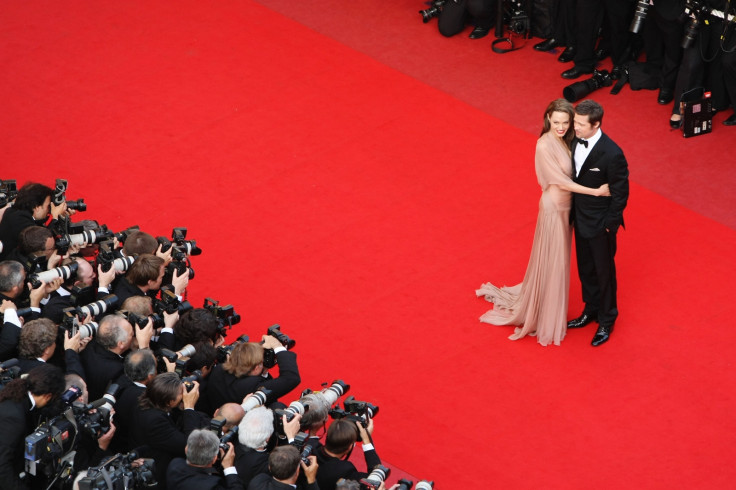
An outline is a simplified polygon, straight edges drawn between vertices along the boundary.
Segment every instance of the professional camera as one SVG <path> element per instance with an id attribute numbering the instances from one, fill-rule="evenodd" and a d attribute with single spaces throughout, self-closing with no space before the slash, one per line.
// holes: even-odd
<path id="1" fill-rule="evenodd" d="M 162 316 L 155 313 L 148 316 L 141 316 L 131 312 L 125 311 L 119 311 L 128 321 L 132 325 L 142 329 L 145 328 L 149 320 L 153 321 L 152 322 L 153 329 L 162 328 L 165 326 L 165 322 Z"/>
<path id="2" fill-rule="evenodd" d="M 119 243 L 124 244 L 129 235 L 134 232 L 140 231 L 139 225 L 134 225 L 122 231 L 113 234 L 113 237 L 116 238 Z"/>
<path id="3" fill-rule="evenodd" d="M 20 369 L 21 369 L 18 365 L 18 360 L 15 358 L 0 363 L 0 389 L 2 389 L 6 384 L 20 376 Z"/>
<path id="4" fill-rule="evenodd" d="M 177 227 L 172 230 L 172 237 L 171 241 L 164 237 L 159 236 L 157 239 L 158 243 L 162 246 L 161 251 L 166 253 L 173 245 L 172 258 L 174 260 L 182 260 L 187 257 L 199 255 L 203 252 L 196 244 L 196 240 L 186 240 L 187 228 Z"/>
<path id="5" fill-rule="evenodd" d="M 379 407 L 365 401 L 355 400 L 354 396 L 350 396 L 344 400 L 345 411 L 358 416 L 367 421 L 368 418 L 372 418 L 376 416 L 379 410 Z"/>
<path id="6" fill-rule="evenodd" d="M 310 389 L 306 389 L 302 392 L 302 396 L 312 393 L 317 393 L 322 395 L 325 399 L 328 405 L 331 406 L 336 402 L 338 398 L 344 394 L 350 389 L 350 385 L 341 380 L 335 380 L 329 387 L 322 390 L 323 391 L 314 392 Z"/>
<path id="7" fill-rule="evenodd" d="M 85 319 L 89 315 L 94 318 L 100 317 L 103 313 L 114 311 L 118 303 L 118 297 L 113 294 L 109 294 L 97 301 L 80 307 L 70 307 L 63 310 L 63 314 L 74 314 L 80 321 Z"/>
<path id="8" fill-rule="evenodd" d="M 180 301 L 174 291 L 173 286 L 169 285 L 161 288 L 159 293 L 160 298 L 153 298 L 153 310 L 158 314 L 163 316 L 164 313 L 171 314 L 177 312 L 182 315 L 193 308 L 188 301 Z"/>
<path id="9" fill-rule="evenodd" d="M 504 24 L 507 26 L 509 31 L 525 38 L 531 37 L 531 22 L 530 18 L 525 0 L 499 0 L 496 21 L 495 36 L 500 39 L 503 35 L 504 29 Z"/>
<path id="10" fill-rule="evenodd" d="M 83 198 L 73 201 L 67 200 L 65 195 L 68 185 L 67 179 L 56 179 L 55 189 L 52 201 L 57 206 L 65 202 L 67 205 L 67 209 L 81 211 L 86 211 L 87 208 Z"/>
<path id="11" fill-rule="evenodd" d="M 563 95 L 567 101 L 573 103 L 585 97 L 597 89 L 604 87 L 608 87 L 612 85 L 613 81 L 610 74 L 607 70 L 595 70 L 591 78 L 587 80 L 576 82 L 564 88 L 563 89 Z"/>
<path id="12" fill-rule="evenodd" d="M 186 372 L 185 368 L 186 364 L 186 360 L 182 358 L 177 360 L 177 368 L 175 371 L 180 377 L 182 382 L 184 385 L 187 392 L 191 391 L 194 387 L 194 381 L 201 383 L 203 376 L 202 372 L 198 370 L 193 371 L 189 376 L 183 376 Z"/>
<path id="13" fill-rule="evenodd" d="M 14 201 L 17 195 L 17 184 L 15 178 L 10 180 L 0 180 L 0 208 L 4 207 L 8 204 Z"/>
<path id="14" fill-rule="evenodd" d="M 210 422 L 209 430 L 213 431 L 220 438 L 220 442 L 219 446 L 222 451 L 227 452 L 229 448 L 227 444 L 237 440 L 238 432 L 239 429 L 237 425 L 233 426 L 226 434 L 224 431 L 224 427 L 228 420 L 225 419 L 212 418 Z"/>
<path id="15" fill-rule="evenodd" d="M 635 34 L 639 34 L 646 18 L 648 10 L 650 6 L 649 0 L 638 0 L 632 21 L 630 25 L 629 31 Z"/>
<path id="16" fill-rule="evenodd" d="M 58 278 L 61 278 L 66 281 L 77 274 L 78 266 L 78 262 L 73 262 L 68 265 L 58 267 L 31 275 L 28 280 L 30 282 L 33 289 L 38 288 L 42 282 L 48 283 Z"/>
<path id="17" fill-rule="evenodd" d="M 298 401 L 294 401 L 285 409 L 274 409 L 274 432 L 282 436 L 286 435 L 284 432 L 283 417 L 285 416 L 288 423 L 298 414 L 303 416 L 309 409 L 309 405 L 305 405 Z"/>
<path id="18" fill-rule="evenodd" d="M 171 362 L 175 362 L 179 359 L 185 358 L 187 359 L 196 353 L 196 350 L 194 346 L 190 344 L 188 344 L 178 351 L 174 352 L 170 350 L 166 349 L 160 349 L 159 354 L 167 359 Z"/>
<path id="19" fill-rule="evenodd" d="M 360 483 L 369 489 L 377 489 L 386 479 L 390 474 L 390 468 L 379 464 L 375 467 L 367 477 L 361 479 Z"/>
<path id="20" fill-rule="evenodd" d="M 249 342 L 249 336 L 243 334 L 230 344 L 217 347 L 217 354 L 216 363 L 223 363 L 227 361 L 228 357 L 234 348 L 238 345 Z"/>
<path id="21" fill-rule="evenodd" d="M 438 16 L 441 12 L 443 7 L 447 0 L 432 0 L 434 1 L 426 2 L 429 6 L 429 8 L 419 11 L 422 17 L 423 23 L 427 23 L 433 18 Z"/>
<path id="22" fill-rule="evenodd" d="M 80 338 L 82 339 L 95 336 L 99 327 L 98 322 L 80 323 L 78 316 L 74 310 L 75 309 L 69 309 L 73 311 L 64 311 L 60 325 L 60 330 L 66 331 L 69 338 L 74 337 L 79 331 L 81 334 Z"/>
<path id="23" fill-rule="evenodd" d="M 155 463 L 153 459 L 144 459 L 142 465 L 133 464 L 138 458 L 137 452 L 132 451 L 127 454 L 117 454 L 106 460 L 99 465 L 88 469 L 87 475 L 79 480 L 78 484 L 80 490 L 106 490 L 154 488 L 158 485 L 155 479 Z"/>
<path id="24" fill-rule="evenodd" d="M 688 19 L 685 29 L 685 33 L 680 46 L 684 49 L 691 48 L 694 44 L 699 30 L 704 21 L 706 16 L 712 11 L 702 0 L 687 0 L 684 15 L 684 19 Z"/>
<path id="25" fill-rule="evenodd" d="M 203 307 L 212 313 L 217 318 L 219 325 L 219 333 L 223 338 L 227 336 L 227 330 L 231 329 L 233 325 L 238 324 L 241 319 L 240 315 L 235 312 L 232 305 L 220 306 L 218 301 L 216 301 L 210 298 L 205 298 Z"/>
<path id="26" fill-rule="evenodd" d="M 267 329 L 267 334 L 278 339 L 287 350 L 291 350 L 295 345 L 296 342 L 281 332 L 280 325 L 274 324 Z M 277 359 L 273 349 L 264 349 L 264 357 L 263 364 L 264 368 L 273 368 L 277 363 Z"/>
<path id="27" fill-rule="evenodd" d="M 97 264 L 102 267 L 103 272 L 108 272 L 112 267 L 118 272 L 126 272 L 136 259 L 130 256 L 124 256 L 121 250 L 113 248 L 113 240 L 108 240 L 100 243 L 100 249 L 97 258 Z"/>
<path id="28" fill-rule="evenodd" d="M 105 240 L 107 240 L 113 237 L 113 233 L 108 229 L 106 225 L 99 225 L 94 228 L 89 229 L 85 229 L 75 234 L 66 235 L 62 238 L 70 244 L 80 246 L 85 244 L 88 245 L 97 244 Z M 57 240 L 57 250 L 59 246 L 58 245 L 61 238 Z"/>
<path id="29" fill-rule="evenodd" d="M 241 405 L 245 412 L 247 412 L 253 409 L 264 405 L 269 397 L 273 391 L 264 387 L 259 387 L 248 399 L 244 401 Z"/>

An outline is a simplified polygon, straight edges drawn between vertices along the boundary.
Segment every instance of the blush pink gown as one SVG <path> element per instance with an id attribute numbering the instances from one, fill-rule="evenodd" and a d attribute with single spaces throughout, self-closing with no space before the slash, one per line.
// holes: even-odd
<path id="1" fill-rule="evenodd" d="M 528 335 L 536 335 L 539 343 L 546 346 L 551 343 L 559 346 L 566 333 L 571 247 L 571 227 L 569 223 L 569 215 L 571 207 L 571 192 L 562 189 L 557 185 L 571 183 L 572 165 L 569 151 L 562 141 L 550 131 L 540 137 L 537 142 L 535 158 L 536 175 L 542 190 L 537 221 L 531 254 L 523 282 L 515 286 L 499 288 L 490 283 L 485 283 L 476 292 L 476 296 L 484 296 L 487 301 L 494 303 L 494 308 L 482 315 L 479 321 L 496 325 L 518 325 L 509 339 L 516 340 Z"/>

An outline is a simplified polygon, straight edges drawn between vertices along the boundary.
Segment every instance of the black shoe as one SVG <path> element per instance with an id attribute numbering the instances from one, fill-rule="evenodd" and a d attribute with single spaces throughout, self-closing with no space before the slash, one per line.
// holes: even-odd
<path id="1" fill-rule="evenodd" d="M 608 341 L 613 330 L 613 325 L 605 326 L 601 325 L 596 332 L 593 339 L 591 343 L 592 346 L 598 346 Z"/>
<path id="2" fill-rule="evenodd" d="M 478 26 L 476 26 L 471 32 L 469 36 L 470 39 L 479 39 L 484 37 L 488 35 L 490 31 L 490 28 Z"/>
<path id="3" fill-rule="evenodd" d="M 584 74 L 589 74 L 593 73 L 593 68 L 584 68 L 577 65 L 572 68 L 562 72 L 561 76 L 566 79 L 575 79 L 579 77 Z"/>
<path id="4" fill-rule="evenodd" d="M 597 314 L 591 314 L 583 312 L 578 318 L 571 320 L 567 323 L 567 328 L 581 328 L 592 322 L 596 320 Z"/>
<path id="5" fill-rule="evenodd" d="M 602 48 L 598 48 L 594 53 L 594 57 L 597 61 L 601 61 L 609 56 L 609 52 L 606 49 Z"/>
<path id="6" fill-rule="evenodd" d="M 564 44 L 553 38 L 551 38 L 534 45 L 533 49 L 540 51 L 549 51 Z"/>
<path id="7" fill-rule="evenodd" d="M 670 124 L 671 128 L 676 129 L 680 129 L 680 128 L 682 125 L 682 118 L 678 119 L 680 120 L 676 120 L 670 119 Z"/>
<path id="8" fill-rule="evenodd" d="M 730 117 L 723 121 L 723 124 L 727 126 L 736 126 L 736 111 L 735 113 L 730 116 Z"/>
<path id="9" fill-rule="evenodd" d="M 619 65 L 614 65 L 612 69 L 610 74 L 612 80 L 617 80 L 621 79 L 622 75 L 623 75 L 624 71 L 623 67 Z"/>
<path id="10" fill-rule="evenodd" d="M 657 101 L 661 105 L 665 105 L 673 101 L 674 96 L 673 91 L 670 89 L 661 88 L 659 91 Z"/>
<path id="11" fill-rule="evenodd" d="M 573 46 L 567 46 L 563 52 L 562 52 L 558 58 L 558 61 L 565 63 L 572 61 L 573 61 L 576 53 L 576 48 Z"/>

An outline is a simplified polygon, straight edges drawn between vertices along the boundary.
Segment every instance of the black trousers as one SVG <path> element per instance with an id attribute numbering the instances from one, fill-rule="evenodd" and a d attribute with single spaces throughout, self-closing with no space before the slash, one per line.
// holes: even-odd
<path id="1" fill-rule="evenodd" d="M 472 21 L 475 26 L 489 29 L 493 28 L 495 16 L 497 9 L 497 0 L 461 0 L 457 1 L 451 0 L 447 0 L 438 18 L 438 24 L 439 32 L 444 36 L 449 37 L 457 34 L 463 31 L 468 21 Z"/>
<path id="2" fill-rule="evenodd" d="M 599 27 L 603 24 L 604 30 L 604 37 L 607 37 L 613 63 L 619 65 L 625 61 L 627 44 L 629 39 L 628 29 L 634 10 L 635 3 L 631 0 L 577 0 L 577 15 L 576 19 L 577 25 L 577 52 L 575 58 L 575 65 L 587 69 L 593 69 L 596 65 L 596 60 L 594 54 Z"/>
<path id="3" fill-rule="evenodd" d="M 615 262 L 616 247 L 616 232 L 604 232 L 592 238 L 583 238 L 575 228 L 575 243 L 579 277 L 582 285 L 583 300 L 585 304 L 584 312 L 591 315 L 597 314 L 598 321 L 601 326 L 612 326 L 618 316 L 617 301 L 617 286 Z"/>

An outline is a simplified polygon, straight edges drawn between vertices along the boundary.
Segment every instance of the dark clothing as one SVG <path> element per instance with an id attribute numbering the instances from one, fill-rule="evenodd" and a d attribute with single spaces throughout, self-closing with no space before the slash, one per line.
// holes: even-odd
<path id="1" fill-rule="evenodd" d="M 102 397 L 110 383 L 119 377 L 123 374 L 123 358 L 100 345 L 94 338 L 81 353 L 80 355 L 85 374 L 89 396 L 90 401 L 96 400 Z"/>
<path id="2" fill-rule="evenodd" d="M 115 285 L 112 294 L 118 297 L 118 306 L 122 305 L 124 301 L 130 297 L 135 296 L 148 296 L 153 297 L 153 294 L 147 294 L 142 291 L 139 287 L 129 282 L 126 277 L 122 277 Z"/>
<path id="3" fill-rule="evenodd" d="M 234 465 L 243 484 L 247 487 L 251 481 L 258 475 L 264 473 L 268 474 L 268 464 L 269 452 L 265 451 L 258 451 L 247 447 L 237 442 L 235 446 L 236 455 Z"/>
<path id="4" fill-rule="evenodd" d="M 457 2 L 450 0 L 445 3 L 442 11 L 438 17 L 438 26 L 440 33 L 444 36 L 449 37 L 459 33 L 464 29 L 468 20 L 472 20 L 475 26 L 490 29 L 493 27 L 493 23 L 497 9 L 497 0 L 460 0 Z"/>
<path id="5" fill-rule="evenodd" d="M 25 437 L 34 431 L 36 425 L 32 422 L 31 411 L 31 402 L 26 394 L 21 401 L 7 400 L 0 403 L 0 444 L 0 481 L 4 490 L 17 490 L 29 488 L 20 480 L 19 475 L 24 469 L 24 445 Z"/>
<path id="6" fill-rule="evenodd" d="M 12 207 L 6 210 L 0 222 L 0 241 L 3 245 L 3 250 L 0 254 L 0 260 L 6 260 L 16 248 L 18 244 L 19 234 L 26 228 L 32 226 L 39 226 L 39 223 L 34 220 L 31 210 L 22 210 Z"/>
<path id="7" fill-rule="evenodd" d="M 145 387 L 141 387 L 134 384 L 125 374 L 116 381 L 121 390 L 116 399 L 115 408 L 115 418 L 116 432 L 111 444 L 115 451 L 126 453 L 133 448 L 131 441 L 131 433 L 135 424 L 135 415 L 137 411 L 138 400 L 140 395 L 145 391 Z"/>
<path id="8" fill-rule="evenodd" d="M 21 331 L 21 328 L 14 324 L 9 322 L 5 322 L 0 331 L 0 361 L 3 361 L 18 357 L 18 352 L 17 348 Z"/>
<path id="9" fill-rule="evenodd" d="M 256 391 L 261 386 L 273 391 L 265 403 L 269 404 L 276 401 L 280 397 L 285 395 L 298 386 L 300 382 L 300 377 L 297 365 L 295 352 L 282 351 L 276 354 L 279 370 L 279 378 L 273 378 L 270 374 L 266 377 L 260 376 L 243 376 L 239 378 L 225 371 L 222 364 L 218 364 L 211 372 L 203 398 L 207 401 L 204 404 L 205 412 L 211 414 L 222 405 L 229 402 L 241 403 L 245 396 Z"/>
<path id="10" fill-rule="evenodd" d="M 623 212 L 629 197 L 628 165 L 622 151 L 606 134 L 602 134 L 600 139 L 591 150 L 579 172 L 573 179 L 577 183 L 586 187 L 595 188 L 607 183 L 610 189 L 611 197 L 599 197 L 573 193 L 573 208 L 571 214 L 574 226 L 578 267 L 586 313 L 598 315 L 598 321 L 601 326 L 612 326 L 618 316 L 617 301 L 617 284 L 614 258 L 616 251 L 616 233 L 619 227 L 623 225 Z M 577 141 L 572 146 L 574 167 L 574 157 Z"/>
<path id="11" fill-rule="evenodd" d="M 620 65 L 626 62 L 626 50 L 629 39 L 628 29 L 634 10 L 635 3 L 631 0 L 577 0 L 576 20 L 577 26 L 575 65 L 579 67 L 592 70 L 596 65 L 595 52 L 600 26 L 605 22 L 604 27 L 608 38 L 607 43 L 610 47 L 611 57 L 614 65 Z"/>
<path id="12" fill-rule="evenodd" d="M 56 324 L 60 324 L 64 318 L 64 314 L 63 310 L 75 306 L 70 295 L 61 296 L 61 295 L 52 293 L 52 295 L 48 302 L 43 306 L 41 314 L 42 318 L 47 318 L 51 320 Z"/>
<path id="13" fill-rule="evenodd" d="M 268 474 L 260 474 L 252 480 L 248 486 L 248 490 L 294 490 L 294 487 L 276 480 Z M 321 490 L 316 481 L 315 483 L 303 485 L 297 485 L 297 490 Z"/>
<path id="14" fill-rule="evenodd" d="M 168 465 L 167 476 L 167 484 L 169 490 L 213 490 L 236 489 L 245 489 L 245 485 L 240 480 L 239 475 L 234 475 L 223 476 L 214 468 L 201 468 L 188 465 L 184 458 L 176 458 Z"/>
<path id="15" fill-rule="evenodd" d="M 180 426 L 176 424 L 169 413 L 156 408 L 142 409 L 137 406 L 134 417 L 135 423 L 131 432 L 131 446 L 140 448 L 138 456 L 146 458 L 154 458 L 156 465 L 156 478 L 160 489 L 166 488 L 166 478 L 167 468 L 172 459 L 179 457 L 185 457 L 185 449 L 189 433 L 194 429 L 201 428 L 202 420 L 201 415 L 193 410 L 184 410 L 179 420 Z"/>
<path id="16" fill-rule="evenodd" d="M 317 474 L 317 479 L 320 489 L 325 490 L 334 490 L 338 480 L 342 478 L 359 481 L 362 478 L 368 476 L 368 473 L 358 471 L 352 462 L 334 457 L 330 456 L 325 451 L 323 446 L 316 453 L 317 460 L 319 467 Z M 374 448 L 364 452 L 366 464 L 369 470 L 380 464 L 382 464 Z"/>

